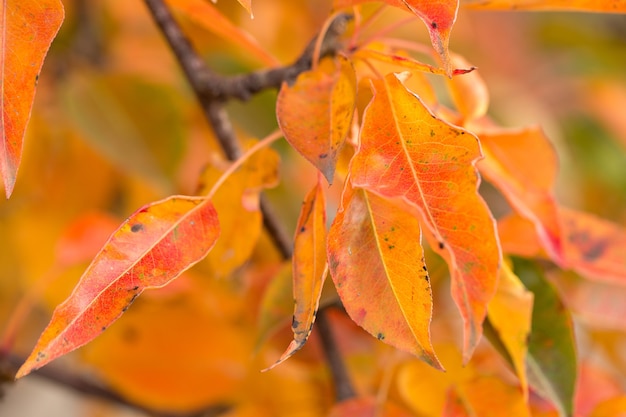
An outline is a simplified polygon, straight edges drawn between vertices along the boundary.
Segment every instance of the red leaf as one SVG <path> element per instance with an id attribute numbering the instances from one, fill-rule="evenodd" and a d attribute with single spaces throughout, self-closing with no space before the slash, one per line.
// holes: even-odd
<path id="1" fill-rule="evenodd" d="M 144 289 L 165 286 L 185 270 L 206 256 L 214 244 L 219 234 L 217 215 L 209 199 L 198 197 L 173 196 L 141 208 L 127 219 L 111 237 L 89 266 L 69 298 L 56 308 L 49 324 L 42 334 L 33 351 L 17 373 L 17 378 L 22 377 L 55 359 L 89 342 L 100 334 L 121 315 Z"/>
<path id="2" fill-rule="evenodd" d="M 280 358 L 270 369 L 283 362 L 304 346 L 311 332 L 316 316 L 322 289 L 325 280 L 326 270 L 326 221 L 325 198 L 320 176 L 318 183 L 307 195 L 304 200 L 296 228 L 293 261 L 293 294 L 295 305 L 292 324 L 294 339 Z"/>
<path id="3" fill-rule="evenodd" d="M 449 264 L 452 276 L 452 294 L 464 320 L 464 358 L 468 360 L 480 338 L 487 304 L 495 293 L 500 259 L 500 250 L 496 235 L 494 221 L 487 206 L 477 192 L 479 179 L 474 165 L 481 156 L 477 138 L 472 135 L 437 118 L 423 104 L 420 99 L 405 88 L 396 74 L 390 74 L 383 80 L 373 81 L 375 95 L 364 114 L 360 147 L 352 162 L 351 171 L 353 185 L 368 189 L 384 197 L 400 199 L 419 215 L 422 222 L 433 236 L 440 249 L 447 249 L 443 255 Z"/>
<path id="4" fill-rule="evenodd" d="M 427 26 L 432 44 L 442 60 L 446 75 L 452 75 L 452 66 L 448 49 L 451 30 L 455 22 L 458 8 L 458 0 L 440 0 L 436 1 L 428 0 L 380 0 L 385 3 L 405 10 L 408 9 L 420 18 Z M 334 4 L 336 8 L 341 8 L 373 1 L 371 0 L 335 0 Z"/>
<path id="5" fill-rule="evenodd" d="M 346 57 L 338 56 L 334 59 L 323 60 L 317 68 L 300 75 L 293 86 L 283 84 L 278 97 L 276 107 L 277 119 L 285 138 L 292 146 L 321 171 L 329 183 L 332 183 L 339 151 L 343 145 L 350 129 L 355 106 L 356 94 L 356 77 L 351 63 Z"/>
<path id="6" fill-rule="evenodd" d="M 349 184 L 344 192 L 343 208 L 338 212 L 329 232 L 328 243 L 329 269 L 339 295 L 347 312 L 354 321 L 375 337 L 397 348 L 414 354 L 437 369 L 443 369 L 434 352 L 430 339 L 430 323 L 432 315 L 432 294 L 421 245 L 421 230 L 417 219 L 380 197 L 361 189 L 350 189 Z"/>
<path id="7" fill-rule="evenodd" d="M 21 158 L 24 134 L 30 115 L 39 73 L 45 56 L 64 18 L 63 4 L 58 0 L 1 0 L 0 5 L 0 155 L 0 169 L 4 182 L 7 199 L 12 194 Z"/>

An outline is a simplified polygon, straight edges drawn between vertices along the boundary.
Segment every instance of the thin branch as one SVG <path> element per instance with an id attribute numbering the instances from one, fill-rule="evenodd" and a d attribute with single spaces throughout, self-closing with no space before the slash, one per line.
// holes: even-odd
<path id="1" fill-rule="evenodd" d="M 335 338 L 333 334 L 330 322 L 328 318 L 328 309 L 318 311 L 316 322 L 324 352 L 327 360 L 330 365 L 330 369 L 335 383 L 335 395 L 337 402 L 345 401 L 356 396 L 355 391 L 350 381 L 350 379 L 342 358 L 337 346 Z"/>
<path id="2" fill-rule="evenodd" d="M 351 16 L 346 14 L 338 14 L 328 25 L 323 35 L 324 38 L 320 46 L 315 38 L 311 40 L 299 58 L 289 66 L 229 77 L 217 75 L 208 68 L 194 49 L 162 0 L 144 0 L 162 31 L 188 79 L 227 158 L 231 160 L 237 159 L 242 152 L 229 119 L 222 105 L 224 100 L 231 98 L 246 100 L 253 94 L 268 88 L 279 88 L 283 82 L 292 83 L 299 73 L 310 69 L 317 48 L 320 57 L 336 54 L 340 45 L 339 38 L 343 33 Z M 355 396 L 355 392 L 336 345 L 325 310 L 320 310 L 317 316 L 318 328 L 324 349 L 334 380 L 337 400 L 341 401 Z M 278 218 L 262 194 L 260 207 L 263 217 L 264 226 L 285 259 L 290 259 L 293 253 L 292 242 Z"/>

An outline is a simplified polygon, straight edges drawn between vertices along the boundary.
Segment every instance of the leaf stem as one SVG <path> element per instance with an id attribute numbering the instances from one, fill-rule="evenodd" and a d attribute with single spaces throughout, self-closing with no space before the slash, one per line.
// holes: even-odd
<path id="1" fill-rule="evenodd" d="M 276 130 L 254 145 L 245 152 L 227 168 L 214 184 L 207 194 L 207 199 L 211 200 L 217 191 L 228 178 L 232 174 L 255 153 L 261 149 L 266 147 L 282 137 L 284 136 L 280 130 Z"/>

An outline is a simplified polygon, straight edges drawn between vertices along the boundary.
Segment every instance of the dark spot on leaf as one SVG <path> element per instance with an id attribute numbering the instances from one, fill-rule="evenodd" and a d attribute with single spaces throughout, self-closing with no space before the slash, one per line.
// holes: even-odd
<path id="1" fill-rule="evenodd" d="M 424 279 L 428 282 L 430 281 L 429 275 L 425 275 Z"/>
<path id="2" fill-rule="evenodd" d="M 300 322 L 294 317 L 292 319 L 292 328 L 294 329 L 299 327 L 300 326 Z"/>
<path id="3" fill-rule="evenodd" d="M 139 223 L 137 223 L 131 226 L 131 232 L 136 233 L 143 230 L 144 227 L 143 224 Z"/>
<path id="4" fill-rule="evenodd" d="M 105 331 L 107 327 L 105 326 L 104 325 L 101 329 L 102 333 L 103 332 Z"/>
<path id="5" fill-rule="evenodd" d="M 379 340 L 383 340 L 385 339 L 385 335 L 383 333 L 379 332 L 377 335 L 377 339 Z"/>
<path id="6" fill-rule="evenodd" d="M 433 21 L 431 24 L 431 26 L 434 30 L 435 29 L 438 27 L 437 23 Z"/>
<path id="7" fill-rule="evenodd" d="M 439 249 L 444 249 L 445 246 L 443 242 L 439 242 L 438 245 Z"/>
<path id="8" fill-rule="evenodd" d="M 320 154 L 319 157 L 320 159 L 324 159 L 328 157 L 328 154 L 326 153 L 322 153 L 324 154 Z"/>
<path id="9" fill-rule="evenodd" d="M 388 249 L 390 249 L 390 250 L 395 248 L 395 245 L 388 245 Z"/>
<path id="10" fill-rule="evenodd" d="M 36 361 L 40 361 L 44 359 L 46 356 L 43 352 L 39 351 L 37 354 L 37 356 Z"/>
<path id="11" fill-rule="evenodd" d="M 427 271 L 427 268 L 424 264 L 423 266 L 423 270 L 426 271 Z"/>
<path id="12" fill-rule="evenodd" d="M 430 136 L 433 137 L 435 136 L 435 133 L 432 129 L 430 132 Z"/>
<path id="13" fill-rule="evenodd" d="M 139 289 L 139 286 L 134 286 L 132 290 L 136 291 L 137 290 Z"/>
<path id="14" fill-rule="evenodd" d="M 300 233 L 302 233 L 306 231 L 306 227 L 304 226 L 303 225 L 300 229 Z"/>

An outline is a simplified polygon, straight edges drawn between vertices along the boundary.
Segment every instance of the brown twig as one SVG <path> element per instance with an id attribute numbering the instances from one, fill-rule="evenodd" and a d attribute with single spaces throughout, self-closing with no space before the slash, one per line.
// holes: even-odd
<path id="1" fill-rule="evenodd" d="M 308 70 L 311 66 L 317 38 L 311 40 L 299 58 L 292 64 L 288 66 L 229 77 L 221 76 L 208 69 L 188 40 L 162 0 L 145 0 L 157 24 L 161 29 L 178 60 L 205 112 L 206 117 L 223 149 L 228 159 L 235 160 L 241 153 L 232 125 L 222 106 L 224 100 L 233 98 L 244 100 L 263 89 L 280 87 L 283 82 L 292 83 L 301 72 Z M 325 310 L 320 310 L 317 316 L 318 328 L 324 349 L 334 380 L 337 401 L 341 401 L 355 396 L 354 390 L 337 348 Z M 264 226 L 285 259 L 292 258 L 292 243 L 290 239 L 265 198 L 261 196 L 261 209 L 264 221 Z M 338 14 L 328 26 L 319 51 L 319 57 L 335 54 L 340 46 L 339 38 L 351 16 L 346 14 Z"/>

